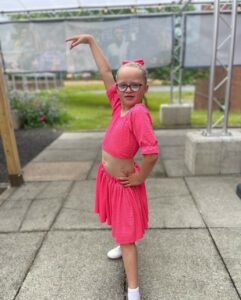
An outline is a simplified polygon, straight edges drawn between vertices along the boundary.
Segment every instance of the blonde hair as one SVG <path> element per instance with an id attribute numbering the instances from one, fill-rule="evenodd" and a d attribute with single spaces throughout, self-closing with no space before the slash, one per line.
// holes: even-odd
<path id="1" fill-rule="evenodd" d="M 121 65 L 121 67 L 117 70 L 116 77 L 117 79 L 119 70 L 125 67 L 131 67 L 139 69 L 141 71 L 144 78 L 145 84 L 147 83 L 148 73 L 147 69 L 144 67 L 145 66 L 135 62 L 128 62 L 128 63 Z"/>

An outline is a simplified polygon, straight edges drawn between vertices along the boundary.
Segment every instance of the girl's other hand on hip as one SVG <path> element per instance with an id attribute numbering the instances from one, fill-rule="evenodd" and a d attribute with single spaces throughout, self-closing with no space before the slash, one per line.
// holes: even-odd
<path id="1" fill-rule="evenodd" d="M 123 185 L 127 187 L 140 185 L 141 184 L 144 182 L 141 178 L 139 172 L 136 171 L 136 172 L 129 175 L 130 176 L 122 177 L 117 177 L 117 178 L 120 182 Z"/>

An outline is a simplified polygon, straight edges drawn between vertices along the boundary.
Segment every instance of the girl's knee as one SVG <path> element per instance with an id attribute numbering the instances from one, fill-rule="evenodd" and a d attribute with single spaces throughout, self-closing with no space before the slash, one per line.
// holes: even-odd
<path id="1" fill-rule="evenodd" d="M 131 243 L 123 244 L 120 244 L 121 248 L 126 248 L 136 246 L 135 242 Z"/>

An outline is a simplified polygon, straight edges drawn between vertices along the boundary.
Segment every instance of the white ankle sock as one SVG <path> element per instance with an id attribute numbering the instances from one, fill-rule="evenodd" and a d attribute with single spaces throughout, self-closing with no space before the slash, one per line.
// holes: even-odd
<path id="1" fill-rule="evenodd" d="M 139 287 L 133 289 L 128 287 L 128 300 L 140 300 L 140 298 Z"/>

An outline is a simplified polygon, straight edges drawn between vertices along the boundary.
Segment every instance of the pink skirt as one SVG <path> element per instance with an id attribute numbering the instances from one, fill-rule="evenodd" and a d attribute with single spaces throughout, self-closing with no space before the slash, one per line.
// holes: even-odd
<path id="1" fill-rule="evenodd" d="M 121 244 L 132 243 L 144 237 L 144 230 L 148 228 L 148 205 L 146 192 L 146 188 L 144 183 L 138 186 L 126 187 L 121 184 L 116 178 L 107 173 L 102 163 L 100 163 L 97 174 L 96 183 L 96 191 L 94 213 L 99 214 L 100 222 L 103 223 L 107 221 L 107 224 L 111 226 L 112 230 L 112 235 L 116 242 L 116 243 Z M 135 163 L 135 169 L 140 170 L 139 166 Z"/>

